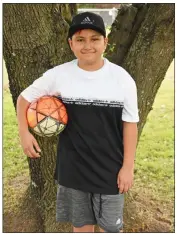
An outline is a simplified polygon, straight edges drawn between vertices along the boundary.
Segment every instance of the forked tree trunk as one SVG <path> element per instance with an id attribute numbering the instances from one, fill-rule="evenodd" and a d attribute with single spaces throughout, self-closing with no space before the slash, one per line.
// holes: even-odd
<path id="1" fill-rule="evenodd" d="M 148 115 L 148 114 L 152 108 L 156 94 L 174 57 L 174 20 L 175 8 L 174 4 L 133 4 L 133 7 L 124 6 L 120 9 L 119 13 L 112 27 L 110 35 L 109 46 L 106 52 L 109 59 L 114 63 L 122 66 L 129 72 L 136 81 L 138 93 L 138 101 L 140 120 L 138 127 L 140 136 Z"/>
<path id="2" fill-rule="evenodd" d="M 111 32 L 109 36 L 109 45 L 106 51 L 106 57 L 111 61 L 124 67 L 132 76 L 136 81 L 138 92 L 139 113 L 140 115 L 139 132 L 139 136 L 146 121 L 147 116 L 152 107 L 157 92 L 165 76 L 167 70 L 174 57 L 174 4 L 133 4 L 133 6 L 122 6 L 115 21 L 112 26 Z M 4 57 L 9 78 L 9 85 L 14 105 L 16 106 L 16 100 L 21 91 L 29 85 L 45 71 L 57 65 L 72 60 L 73 56 L 66 41 L 70 20 L 77 10 L 76 4 L 3 4 L 3 16 L 4 30 L 3 34 L 4 40 Z M 55 137 L 45 139 L 34 135 L 43 151 L 40 159 L 28 159 L 30 169 L 32 194 L 38 202 L 43 220 L 43 231 L 48 232 L 62 232 L 61 226 L 55 223 L 55 211 L 56 189 L 53 177 L 56 159 L 56 146 L 57 138 Z"/>

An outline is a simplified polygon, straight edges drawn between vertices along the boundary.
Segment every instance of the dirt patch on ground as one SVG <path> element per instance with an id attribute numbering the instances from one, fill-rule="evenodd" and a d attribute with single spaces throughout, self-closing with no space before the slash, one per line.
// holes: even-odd
<path id="1" fill-rule="evenodd" d="M 173 209 L 173 203 L 160 203 L 152 198 L 149 194 L 148 188 L 142 192 L 138 191 L 132 191 L 126 196 L 124 214 L 124 232 L 147 232 L 154 233 L 174 232 L 174 222 L 172 213 Z M 8 233 L 16 233 L 14 232 L 23 233 L 27 232 L 30 233 L 43 233 L 44 229 L 42 221 L 39 216 L 39 212 L 36 207 L 36 205 L 33 200 L 29 196 L 27 191 L 29 182 L 29 178 L 22 176 L 20 176 L 15 179 L 9 182 L 9 185 L 15 188 L 16 194 L 16 203 L 11 208 L 8 204 L 4 204 L 4 208 L 10 207 L 7 209 L 3 209 L 5 210 L 3 217 L 3 232 Z M 63 224 L 58 224 L 58 232 L 72 232 L 71 224 L 67 223 Z M 99 230 L 97 225 L 95 231 L 98 232 Z"/>
<path id="2" fill-rule="evenodd" d="M 30 233 L 41 233 L 43 232 L 39 222 L 36 216 L 32 210 L 25 211 L 21 209 L 17 212 L 16 213 L 12 212 L 4 214 L 3 227 L 3 232 L 8 233 Z"/>
<path id="3" fill-rule="evenodd" d="M 6 190 L 9 189 L 9 199 L 5 199 L 4 207 L 3 222 L 3 232 L 9 233 L 20 232 L 18 233 L 31 232 L 42 232 L 41 222 L 40 217 L 37 216 L 38 211 L 36 205 L 32 199 L 29 195 L 28 191 L 29 181 L 29 176 L 24 175 L 20 175 L 14 179 L 10 180 L 7 186 Z"/>
<path id="4" fill-rule="evenodd" d="M 150 233 L 158 232 L 162 233 L 167 232 L 174 232 L 174 214 L 173 216 L 174 209 L 172 201 L 167 202 L 167 201 L 162 202 L 162 201 L 157 199 L 152 195 L 151 191 L 145 188 L 143 189 L 137 189 L 130 192 L 129 193 L 126 197 L 124 213 L 125 227 L 126 232 L 152 232 Z"/>

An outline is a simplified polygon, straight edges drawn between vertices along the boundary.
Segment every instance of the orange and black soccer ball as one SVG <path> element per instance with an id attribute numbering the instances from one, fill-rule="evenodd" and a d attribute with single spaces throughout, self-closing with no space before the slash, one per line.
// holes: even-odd
<path id="1" fill-rule="evenodd" d="M 54 136 L 60 133 L 65 129 L 68 119 L 68 117 L 66 109 L 64 105 L 57 97 L 51 96 L 44 96 L 31 103 L 27 111 L 27 121 L 29 126 L 37 135 L 45 137 L 49 137 Z"/>

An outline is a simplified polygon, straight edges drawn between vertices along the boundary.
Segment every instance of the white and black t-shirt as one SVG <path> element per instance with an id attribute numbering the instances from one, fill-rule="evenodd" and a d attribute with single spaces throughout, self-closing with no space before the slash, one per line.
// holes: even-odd
<path id="1" fill-rule="evenodd" d="M 44 95 L 54 95 L 60 97 L 67 108 L 68 118 L 68 123 L 66 128 L 60 135 L 60 140 L 58 146 L 55 178 L 61 185 L 72 188 L 88 192 L 107 194 L 118 194 L 117 179 L 117 175 L 122 166 L 123 160 L 123 121 L 130 122 L 139 122 L 137 102 L 137 92 L 135 83 L 131 76 L 121 67 L 110 62 L 104 58 L 104 65 L 101 69 L 94 71 L 86 71 L 78 67 L 78 60 L 76 59 L 70 62 L 54 67 L 46 72 L 30 86 L 21 93 L 26 100 L 30 102 Z"/>

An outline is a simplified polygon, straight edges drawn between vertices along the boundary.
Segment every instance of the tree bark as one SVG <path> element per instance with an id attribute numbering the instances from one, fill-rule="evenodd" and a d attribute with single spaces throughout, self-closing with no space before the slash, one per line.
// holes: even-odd
<path id="1" fill-rule="evenodd" d="M 135 80 L 137 85 L 140 120 L 139 127 L 139 137 L 146 121 L 147 116 L 151 109 L 157 92 L 168 68 L 174 56 L 174 4 L 134 4 L 132 5 L 122 5 L 109 35 L 109 45 L 106 51 L 106 57 L 114 63 L 123 66 L 132 76 Z M 15 107 L 17 98 L 21 91 L 31 84 L 34 80 L 41 76 L 43 72 L 59 64 L 72 60 L 74 57 L 69 48 L 67 41 L 67 34 L 72 16 L 76 14 L 77 10 L 76 4 L 3 4 L 3 15 L 4 29 L 3 27 L 4 57 L 9 78 L 9 87 Z M 31 188 L 32 194 L 38 203 L 43 221 L 43 232 L 63 232 L 62 226 L 55 223 L 55 211 L 56 189 L 53 178 L 56 160 L 56 152 L 57 138 L 55 137 L 45 139 L 34 135 L 42 150 L 41 159 L 28 159 L 31 179 Z"/>
<path id="2" fill-rule="evenodd" d="M 109 36 L 109 45 L 106 51 L 106 55 L 110 61 L 123 67 L 130 73 L 136 82 L 138 93 L 138 101 L 140 121 L 138 127 L 140 137 L 143 128 L 146 122 L 147 116 L 152 109 L 155 97 L 160 86 L 165 76 L 165 74 L 174 57 L 174 28 L 175 4 L 134 4 L 131 6 L 123 5 L 120 9 L 116 19 L 112 26 L 111 32 Z"/>

